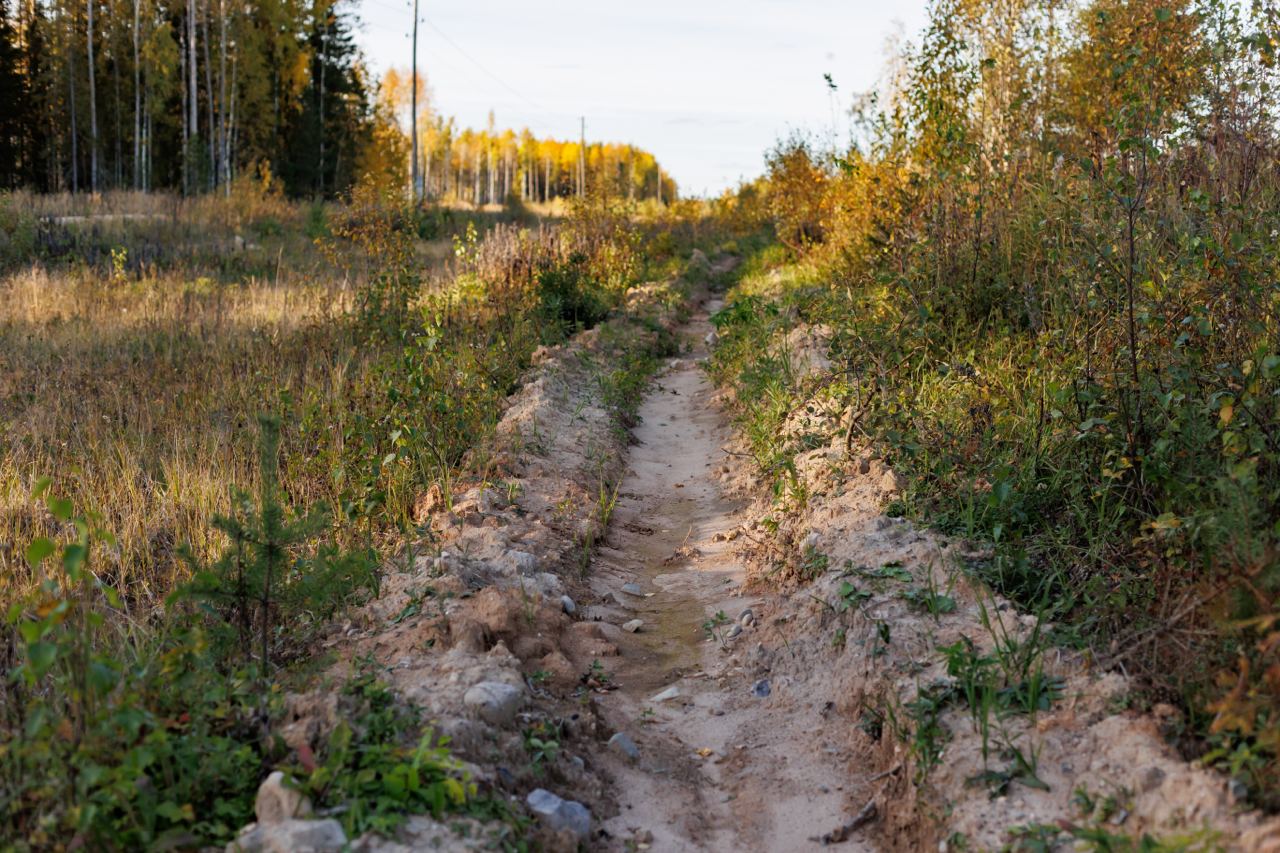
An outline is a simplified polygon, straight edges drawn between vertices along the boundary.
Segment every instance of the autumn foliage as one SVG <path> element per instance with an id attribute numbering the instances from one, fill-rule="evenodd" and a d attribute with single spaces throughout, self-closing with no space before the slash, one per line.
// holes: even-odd
<path id="1" fill-rule="evenodd" d="M 1047 0 L 938 0 L 920 41 L 896 57 L 878 101 L 857 113 L 858 144 L 835 150 L 798 137 L 771 152 L 765 192 L 778 237 L 800 257 L 815 287 L 796 291 L 801 316 L 832 325 L 856 424 L 849 429 L 876 440 L 913 484 L 900 510 L 922 514 L 948 530 L 994 543 L 994 555 L 972 567 L 999 590 L 1061 621 L 1063 637 L 1145 680 L 1148 701 L 1173 699 L 1187 710 L 1184 746 L 1239 778 L 1261 802 L 1275 805 L 1280 787 L 1280 525 L 1280 324 L 1276 236 L 1280 231 L 1280 143 L 1274 106 L 1277 12 L 1269 3 L 1243 9 L 1215 0 L 1096 0 L 1078 7 Z"/>

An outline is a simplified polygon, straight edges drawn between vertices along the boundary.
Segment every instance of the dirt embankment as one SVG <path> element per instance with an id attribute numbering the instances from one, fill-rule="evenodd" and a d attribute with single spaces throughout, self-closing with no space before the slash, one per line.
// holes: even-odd
<path id="1" fill-rule="evenodd" d="M 1095 669 L 1086 655 L 1049 644 L 1049 628 L 974 582 L 961 567 L 980 553 L 881 512 L 900 487 L 896 476 L 869 449 L 846 450 L 840 414 L 816 399 L 794 413 L 784 429 L 831 436 L 829 443 L 798 455 L 791 500 L 760 495 L 739 467 L 726 477 L 741 496 L 755 498 L 730 537 L 747 567 L 747 589 L 761 591 L 755 613 L 762 627 L 732 654 L 756 668 L 745 681 L 767 672 L 774 690 L 770 699 L 813 721 L 814 738 L 830 739 L 844 757 L 841 777 L 853 791 L 845 817 L 876 816 L 863 822 L 856 838 L 884 849 L 1071 849 L 1076 842 L 1113 850 L 1149 835 L 1178 849 L 1280 850 L 1280 821 L 1247 809 L 1224 775 L 1184 762 L 1162 737 L 1162 728 L 1176 722 L 1173 708 L 1157 706 L 1151 714 L 1128 710 L 1129 685 L 1121 675 Z M 791 335 L 784 346 L 802 352 L 793 362 L 820 372 L 822 344 L 821 329 Z"/>
<path id="2" fill-rule="evenodd" d="M 418 706 L 485 795 L 509 801 L 513 813 L 536 818 L 518 829 L 508 822 L 467 819 L 442 823 L 421 815 L 410 818 L 393 839 L 369 835 L 353 840 L 354 850 L 482 849 L 523 838 L 543 849 L 574 849 L 615 806 L 592 755 L 610 734 L 600 721 L 595 698 L 606 688 L 602 664 L 618 652 L 598 624 L 580 619 L 590 553 L 602 537 L 629 439 L 617 403 L 616 370 L 633 369 L 636 352 L 662 352 L 682 301 L 671 282 L 634 288 L 624 316 L 535 355 L 535 365 L 511 400 L 491 442 L 477 452 L 473 467 L 484 472 L 480 481 L 464 484 L 449 504 L 438 491 L 423 496 L 418 507 L 422 535 L 388 569 L 379 597 L 362 609 L 324 644 L 340 661 L 330 673 L 340 680 L 362 661 L 373 661 L 401 698 Z M 338 849 L 347 841 L 333 822 L 326 834 L 317 832 L 318 816 L 283 821 L 270 804 L 259 810 L 259 825 L 245 828 L 239 847 L 246 850 Z M 290 697 L 290 719 L 284 737 L 296 751 L 318 753 L 341 713 L 338 693 L 326 687 Z M 263 796 L 278 798 L 279 782 Z"/>
<path id="3" fill-rule="evenodd" d="M 847 849 L 997 849 L 1006 844 L 1068 849 L 1074 840 L 1155 837 L 1201 849 L 1280 850 L 1278 823 L 1241 808 L 1224 777 L 1181 761 L 1159 735 L 1162 719 L 1125 710 L 1126 681 L 1044 641 L 1047 628 L 966 578 L 961 545 L 881 514 L 899 487 L 896 476 L 868 451 L 846 452 L 839 411 L 817 400 L 796 413 L 785 429 L 832 437 L 796 458 L 794 483 L 781 493 L 768 492 L 728 423 L 726 398 L 709 383 L 700 363 L 714 341 L 705 306 L 681 327 L 658 290 L 636 293 L 632 308 L 650 322 L 615 321 L 546 354 L 513 399 L 486 458 L 488 475 L 445 507 L 438 496 L 425 496 L 421 510 L 428 534 L 388 577 L 381 596 L 330 641 L 345 662 L 368 656 L 386 668 L 397 691 L 424 709 L 485 789 L 533 819 L 519 834 L 546 849 L 805 850 L 840 843 Z M 651 335 L 675 328 L 684 344 L 657 375 L 628 434 L 604 395 L 622 335 Z M 360 850 L 471 849 L 512 840 L 511 825 L 413 817 L 394 839 L 357 838 Z M 333 693 L 294 696 L 290 743 L 315 748 L 338 712 Z M 789 336 L 795 370 L 823 371 L 821 333 Z M 287 849 L 313 821 L 289 821 L 257 849 Z"/>
<path id="4" fill-rule="evenodd" d="M 1090 667 L 1087 657 L 1051 646 L 1045 626 L 967 577 L 965 546 L 882 514 L 901 486 L 896 475 L 867 449 L 846 450 L 840 410 L 817 398 L 794 414 L 783 430 L 810 435 L 825 430 L 831 441 L 797 456 L 794 482 L 780 493 L 763 488 L 745 448 L 728 426 L 727 399 L 710 385 L 699 363 L 714 337 L 703 311 L 680 331 L 695 345 L 659 375 L 643 405 L 607 541 L 591 568 L 592 603 L 582 612 L 619 651 L 605 660 L 612 687 L 594 702 L 606 731 L 621 732 L 627 744 L 591 755 L 618 804 L 590 840 L 595 849 L 804 851 L 840 843 L 850 850 L 1071 849 L 1077 843 L 1122 850 L 1148 836 L 1177 849 L 1280 850 L 1280 823 L 1243 808 L 1224 776 L 1183 762 L 1160 736 L 1171 709 L 1147 715 L 1128 710 L 1125 679 Z M 802 330 L 780 343 L 797 371 L 822 373 L 823 330 Z"/>

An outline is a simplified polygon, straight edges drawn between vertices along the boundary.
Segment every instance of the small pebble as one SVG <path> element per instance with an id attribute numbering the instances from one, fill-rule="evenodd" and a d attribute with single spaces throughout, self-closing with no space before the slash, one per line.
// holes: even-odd
<path id="1" fill-rule="evenodd" d="M 576 613 L 577 607 L 573 599 L 567 595 L 562 595 L 560 599 L 563 612 L 571 616 Z"/>
<path id="2" fill-rule="evenodd" d="M 742 633 L 742 626 L 739 624 L 734 624 L 726 633 L 726 639 L 734 639 Z"/>
<path id="3" fill-rule="evenodd" d="M 622 592 L 636 596 L 643 596 L 643 591 L 639 584 L 632 582 L 628 582 L 621 587 Z"/>
<path id="4" fill-rule="evenodd" d="M 755 622 L 755 617 L 753 611 L 749 608 L 744 610 L 739 619 L 739 623 L 744 627 L 748 627 Z"/>
<path id="5" fill-rule="evenodd" d="M 634 619 L 627 622 L 622 625 L 623 630 L 630 633 L 637 633 L 643 625 L 643 621 L 639 619 Z"/>
<path id="6" fill-rule="evenodd" d="M 771 693 L 771 687 L 768 679 L 761 679 L 754 684 L 752 690 L 753 695 L 760 698 L 768 697 Z"/>

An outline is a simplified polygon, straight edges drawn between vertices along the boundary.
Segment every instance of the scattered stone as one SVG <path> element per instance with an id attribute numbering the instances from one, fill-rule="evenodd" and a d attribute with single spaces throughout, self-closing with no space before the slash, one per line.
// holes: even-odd
<path id="1" fill-rule="evenodd" d="M 530 553 L 522 551 L 509 551 L 506 556 L 507 560 L 517 574 L 525 576 L 531 576 L 537 572 L 538 566 L 538 560 L 536 556 Z"/>
<path id="2" fill-rule="evenodd" d="M 819 534 L 815 530 L 805 536 L 801 543 L 801 551 L 808 551 L 816 548 L 820 538 Z"/>
<path id="3" fill-rule="evenodd" d="M 679 686 L 673 685 L 651 697 L 650 701 L 656 703 L 667 701 L 674 699 L 680 696 Z"/>
<path id="4" fill-rule="evenodd" d="M 637 633 L 643 625 L 643 621 L 639 619 L 634 619 L 627 622 L 622 625 L 623 630 L 630 633 Z"/>
<path id="5" fill-rule="evenodd" d="M 525 800 L 531 811 L 540 818 L 547 827 L 556 832 L 567 830 L 573 833 L 580 841 L 585 839 L 590 832 L 591 820 L 590 811 L 579 802 L 564 799 L 544 789 L 539 788 L 532 791 Z"/>
<path id="6" fill-rule="evenodd" d="M 608 744 L 611 749 L 632 761 L 638 760 L 640 754 L 638 747 L 630 736 L 623 732 L 618 732 L 611 737 Z"/>
<path id="7" fill-rule="evenodd" d="M 771 693 L 771 686 L 768 679 L 761 679 L 754 684 L 752 688 L 753 695 L 759 698 L 768 697 Z"/>
<path id="8" fill-rule="evenodd" d="M 733 639 L 737 637 L 741 634 L 743 629 L 741 624 L 734 623 L 726 633 L 726 639 Z"/>
<path id="9" fill-rule="evenodd" d="M 635 596 L 643 596 L 644 594 L 643 589 L 636 583 L 632 582 L 628 582 L 621 587 L 622 592 Z"/>
<path id="10" fill-rule="evenodd" d="M 880 479 L 879 486 L 880 490 L 889 494 L 901 493 L 904 483 L 903 479 L 893 470 L 886 470 Z"/>
<path id="11" fill-rule="evenodd" d="M 563 612 L 571 616 L 575 614 L 577 610 L 577 606 L 573 599 L 568 594 L 561 596 L 560 601 Z"/>
<path id="12" fill-rule="evenodd" d="M 331 853 L 346 849 L 348 841 L 339 822 L 331 818 L 320 820 L 287 820 L 272 824 L 251 824 L 242 831 L 235 841 L 229 843 L 226 848 L 227 853 Z"/>
<path id="13" fill-rule="evenodd" d="M 1140 785 L 1142 792 L 1147 793 L 1151 792 L 1159 788 L 1164 782 L 1166 775 L 1162 769 L 1156 766 L 1150 766 L 1142 774 Z"/>
<path id="14" fill-rule="evenodd" d="M 493 725 L 500 726 L 509 725 L 514 719 L 524 700 L 523 690 L 507 683 L 487 681 L 479 683 L 468 689 L 464 696 L 464 704 L 475 711 L 480 718 Z"/>
<path id="15" fill-rule="evenodd" d="M 714 348 L 718 343 L 719 338 L 717 332 L 713 330 L 704 337 L 704 342 L 708 348 Z"/>
<path id="16" fill-rule="evenodd" d="M 754 623 L 755 617 L 752 609 L 748 608 L 742 612 L 738 622 L 744 627 L 748 627 Z"/>
<path id="17" fill-rule="evenodd" d="M 273 771 L 259 787 L 255 802 L 255 813 L 259 825 L 272 825 L 299 818 L 307 817 L 313 812 L 310 800 L 299 791 L 287 787 L 284 782 L 285 778 L 281 771 Z"/>

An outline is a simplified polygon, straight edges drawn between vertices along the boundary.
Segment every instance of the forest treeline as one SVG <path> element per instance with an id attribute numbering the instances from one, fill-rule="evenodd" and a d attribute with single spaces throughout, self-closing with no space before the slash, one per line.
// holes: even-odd
<path id="1" fill-rule="evenodd" d="M 1233 775 L 1260 803 L 1280 807 L 1280 254 L 1280 144 L 1275 101 L 1280 12 L 1274 2 L 1230 3 L 1219 0 L 1002 0 L 935 0 L 923 35 L 892 59 L 876 97 L 857 102 L 858 143 L 835 149 L 800 135 L 783 141 L 768 155 L 768 177 L 731 200 L 739 213 L 763 212 L 800 265 L 766 301 L 740 304 L 733 323 L 809 322 L 830 328 L 837 371 L 825 393 L 847 399 L 849 441 L 872 440 L 911 484 L 896 511 L 925 517 L 946 529 L 993 546 L 970 567 L 1002 592 L 1057 623 L 1057 638 L 1092 650 L 1103 662 L 1142 677 L 1150 700 L 1173 700 L 1186 711 L 1179 743 Z M 752 415 L 762 436 L 773 436 L 771 395 L 762 390 Z M 757 370 L 742 373 L 745 385 L 760 384 Z"/>
<path id="2" fill-rule="evenodd" d="M 228 188 L 238 175 L 269 176 L 293 196 L 335 197 L 363 179 L 389 189 L 409 189 L 412 145 L 407 107 L 411 75 L 389 71 L 381 80 L 372 76 L 352 36 L 358 21 L 354 7 L 336 0 L 272 0 L 244 5 L 218 0 L 0 0 L 0 189 L 27 188 L 38 192 L 175 189 L 190 194 Z M 511 195 L 542 202 L 592 191 L 629 198 L 674 199 L 677 187 L 649 153 L 632 146 L 536 138 L 527 131 L 467 130 L 424 105 L 417 115 L 421 196 L 482 203 L 503 202 Z M 420 76 L 416 83 L 420 96 L 427 90 Z"/>

